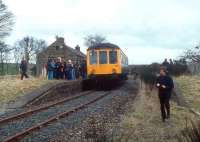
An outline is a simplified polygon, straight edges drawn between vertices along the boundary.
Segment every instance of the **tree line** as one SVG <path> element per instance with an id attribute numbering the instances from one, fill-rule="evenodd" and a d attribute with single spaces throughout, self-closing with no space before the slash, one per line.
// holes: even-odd
<path id="1" fill-rule="evenodd" d="M 29 61 L 34 61 L 36 57 L 36 54 L 47 47 L 47 45 L 45 41 L 41 39 L 39 39 L 29 36 L 27 36 L 22 39 L 18 41 L 13 45 L 12 46 L 5 43 L 5 38 L 10 35 L 13 29 L 13 27 L 15 23 L 15 18 L 14 14 L 10 11 L 9 11 L 7 7 L 3 2 L 4 1 L 0 0 L 0 75 L 3 75 L 8 73 L 9 72 L 9 68 L 11 68 L 11 71 L 14 75 L 18 70 L 18 65 L 22 57 L 24 57 L 27 62 L 29 63 Z M 9 55 L 13 54 L 14 55 L 15 67 L 10 63 L 13 62 L 13 57 Z M 16 72 L 12 72 L 15 68 Z"/>
<path id="2" fill-rule="evenodd" d="M 22 39 L 18 41 L 12 46 L 6 45 L 3 41 L 0 45 L 0 56 L 1 62 L 0 60 L 1 67 L 0 65 L 1 70 L 0 71 L 1 75 L 4 75 L 10 73 L 17 74 L 19 69 L 19 65 L 21 61 L 22 57 L 23 58 L 27 61 L 28 65 L 30 63 L 34 63 L 36 60 L 36 55 L 47 47 L 47 44 L 45 40 L 35 38 L 30 36 L 27 36 Z M 14 64 L 11 64 L 11 62 L 13 63 L 14 61 Z M 13 53 L 13 57 L 11 56 Z M 9 68 L 10 66 L 10 70 L 9 72 Z M 14 66 L 16 67 L 11 67 Z M 13 58 L 14 56 L 14 60 Z M 14 70 L 16 71 L 13 71 Z"/>

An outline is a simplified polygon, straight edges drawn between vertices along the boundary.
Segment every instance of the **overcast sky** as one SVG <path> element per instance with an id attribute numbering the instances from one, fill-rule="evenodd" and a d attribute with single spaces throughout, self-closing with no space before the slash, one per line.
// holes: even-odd
<path id="1" fill-rule="evenodd" d="M 89 34 L 99 33 L 106 36 L 107 40 L 120 46 L 128 56 L 131 64 L 144 64 L 154 62 L 160 62 L 165 58 L 176 58 L 187 48 L 197 45 L 200 40 L 200 0 L 3 0 L 8 7 L 16 16 L 16 24 L 10 37 L 6 40 L 11 44 L 17 40 L 27 35 L 32 36 L 46 40 L 49 44 L 54 41 L 56 35 L 64 37 L 67 45 L 74 47 L 78 44 L 81 46 L 81 49 L 84 53 L 86 49 L 83 38 L 84 37 Z"/>

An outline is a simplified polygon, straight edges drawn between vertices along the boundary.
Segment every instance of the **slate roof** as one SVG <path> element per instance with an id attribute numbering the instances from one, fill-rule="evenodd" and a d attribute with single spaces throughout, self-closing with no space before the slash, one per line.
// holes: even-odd
<path id="1" fill-rule="evenodd" d="M 77 50 L 65 44 L 64 40 L 65 39 L 61 37 L 57 37 L 56 41 L 55 41 L 51 44 L 44 50 L 38 54 L 39 56 L 43 54 L 45 54 L 46 51 L 50 48 L 58 46 L 58 47 L 63 46 L 63 48 L 65 48 L 71 52 L 75 55 L 80 56 L 85 58 L 87 56 L 85 54 L 80 51 Z"/>
<path id="2" fill-rule="evenodd" d="M 77 50 L 65 44 L 64 40 L 65 39 L 60 37 L 55 40 L 57 41 L 54 41 L 50 46 L 49 44 L 48 48 L 51 47 L 59 46 L 63 46 L 63 48 L 67 48 L 69 50 L 74 54 L 80 56 L 85 57 L 86 55 L 80 51 Z"/>

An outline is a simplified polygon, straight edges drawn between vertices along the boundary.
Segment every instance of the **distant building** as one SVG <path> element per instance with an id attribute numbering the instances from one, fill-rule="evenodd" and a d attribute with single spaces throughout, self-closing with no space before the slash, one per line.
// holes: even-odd
<path id="1" fill-rule="evenodd" d="M 56 37 L 56 41 L 54 42 L 50 45 L 43 51 L 38 54 L 37 57 L 36 67 L 37 69 L 37 75 L 45 74 L 45 67 L 48 60 L 49 59 L 54 59 L 56 61 L 58 57 L 61 57 L 62 59 L 62 61 L 64 61 L 68 62 L 68 60 L 71 60 L 73 64 L 79 64 L 84 60 L 86 59 L 86 55 L 84 54 L 80 51 L 80 47 L 77 45 L 74 49 L 69 46 L 65 44 L 64 38 L 60 37 Z"/>

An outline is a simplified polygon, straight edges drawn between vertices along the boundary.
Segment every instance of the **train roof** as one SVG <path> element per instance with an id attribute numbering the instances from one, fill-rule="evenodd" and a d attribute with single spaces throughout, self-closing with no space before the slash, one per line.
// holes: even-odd
<path id="1" fill-rule="evenodd" d="M 88 50 L 92 49 L 96 49 L 109 48 L 116 49 L 120 49 L 119 46 L 116 45 L 111 43 L 102 43 L 95 45 L 88 48 Z"/>

